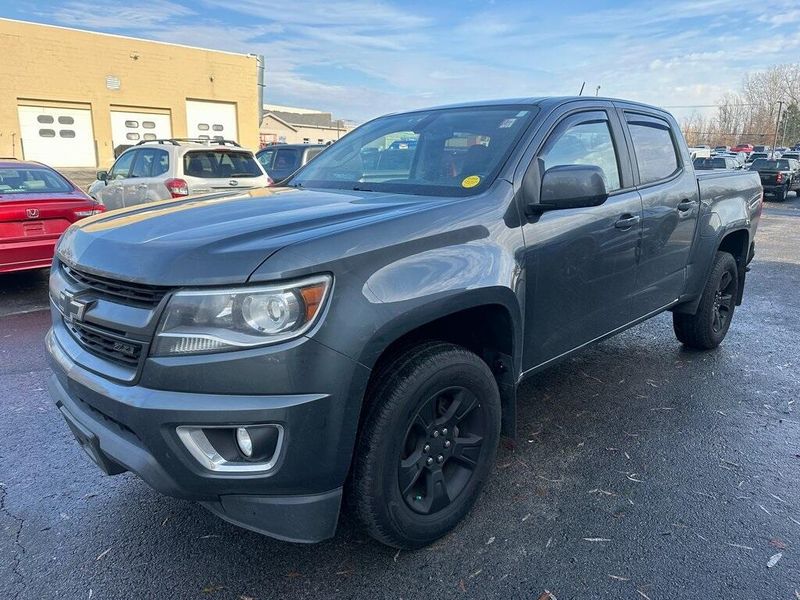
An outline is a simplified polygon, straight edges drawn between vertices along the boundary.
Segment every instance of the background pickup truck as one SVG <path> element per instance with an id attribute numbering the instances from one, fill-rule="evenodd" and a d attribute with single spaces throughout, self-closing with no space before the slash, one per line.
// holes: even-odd
<path id="1" fill-rule="evenodd" d="M 723 341 L 742 296 L 763 198 L 758 174 L 738 171 L 694 172 L 687 146 L 673 117 L 657 108 L 619 100 L 580 97 L 523 99 L 460 105 L 387 116 L 368 122 L 327 149 L 278 188 L 177 199 L 110 212 L 73 225 L 60 240 L 50 279 L 53 324 L 46 341 L 53 370 L 49 391 L 80 444 L 107 474 L 131 470 L 161 492 L 198 501 L 225 520 L 282 539 L 311 543 L 334 535 L 342 499 L 370 535 L 394 547 L 420 547 L 446 534 L 469 512 L 492 468 L 501 431 L 514 436 L 517 386 L 528 376 L 592 344 L 662 312 L 672 310 L 675 334 L 684 345 L 708 351 Z"/>
<path id="2" fill-rule="evenodd" d="M 794 159 L 787 158 L 775 159 L 762 159 L 754 160 L 749 170 L 758 172 L 765 195 L 774 196 L 777 201 L 783 201 L 790 191 L 800 191 L 800 162 Z"/>

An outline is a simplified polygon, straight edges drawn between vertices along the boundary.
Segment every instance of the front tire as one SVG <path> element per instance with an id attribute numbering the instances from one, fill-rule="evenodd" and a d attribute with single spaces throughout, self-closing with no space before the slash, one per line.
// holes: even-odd
<path id="1" fill-rule="evenodd" d="M 729 252 L 716 252 L 714 263 L 705 287 L 696 313 L 692 315 L 673 312 L 673 325 L 676 336 L 680 342 L 689 347 L 702 350 L 709 350 L 717 347 L 724 339 L 730 326 L 738 297 L 738 267 L 735 259 Z"/>
<path id="2" fill-rule="evenodd" d="M 478 356 L 462 347 L 444 342 L 429 342 L 413 348 L 401 355 L 382 370 L 367 397 L 367 413 L 356 448 L 349 497 L 355 517 L 372 537 L 385 544 L 399 548 L 418 548 L 431 543 L 453 529 L 467 514 L 478 497 L 495 459 L 500 433 L 501 404 L 497 384 L 488 366 Z"/>

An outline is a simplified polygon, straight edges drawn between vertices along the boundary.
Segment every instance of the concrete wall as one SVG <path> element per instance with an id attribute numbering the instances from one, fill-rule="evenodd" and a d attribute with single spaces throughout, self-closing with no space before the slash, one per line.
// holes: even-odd
<path id="1" fill-rule="evenodd" d="M 0 20 L 0 155 L 21 157 L 18 104 L 34 104 L 73 107 L 91 107 L 97 159 L 100 166 L 109 166 L 113 160 L 110 114 L 111 109 L 147 112 L 170 112 L 173 137 L 186 137 L 186 99 L 232 102 L 236 104 L 239 143 L 254 150 L 259 146 L 259 115 L 256 57 L 188 47 L 9 20 Z M 119 90 L 107 89 L 106 76 L 119 78 Z"/>

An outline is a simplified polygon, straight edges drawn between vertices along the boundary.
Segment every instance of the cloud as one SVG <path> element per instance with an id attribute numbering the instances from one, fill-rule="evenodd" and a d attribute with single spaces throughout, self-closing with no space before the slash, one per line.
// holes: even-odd
<path id="1" fill-rule="evenodd" d="M 177 0 L 129 0 L 123 9 L 107 0 L 73 0 L 62 4 L 49 0 L 28 0 L 37 13 L 61 24 L 234 51 L 266 55 L 266 95 L 268 102 L 311 106 L 332 111 L 339 117 L 363 120 L 385 112 L 485 98 L 575 94 L 585 79 L 589 91 L 601 84 L 601 93 L 663 105 L 712 104 L 720 95 L 739 86 L 745 72 L 790 60 L 800 47 L 795 24 L 800 21 L 796 0 L 771 0 L 734 4 L 727 0 L 681 0 L 647 3 L 630 0 L 614 0 L 609 8 L 542 7 L 530 2 L 480 3 L 394 3 L 387 0 L 311 0 L 295 4 L 280 0 L 240 0 L 222 5 L 216 0 L 200 0 L 191 4 Z"/>

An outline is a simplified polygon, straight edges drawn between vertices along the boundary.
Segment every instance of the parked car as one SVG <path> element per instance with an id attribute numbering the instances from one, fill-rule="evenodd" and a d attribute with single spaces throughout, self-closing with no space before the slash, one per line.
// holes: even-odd
<path id="1" fill-rule="evenodd" d="M 788 151 L 784 153 L 783 153 L 780 158 L 787 159 L 800 160 L 800 152 L 796 151 Z"/>
<path id="2" fill-rule="evenodd" d="M 770 159 L 760 158 L 752 163 L 750 170 L 758 172 L 765 195 L 774 196 L 777 201 L 783 201 L 790 191 L 800 191 L 800 162 L 794 159 Z"/>
<path id="3" fill-rule="evenodd" d="M 766 152 L 756 152 L 754 151 L 748 156 L 747 161 L 748 164 L 752 164 L 755 160 L 760 159 L 765 159 L 769 158 L 769 154 Z"/>
<path id="4" fill-rule="evenodd" d="M 716 154 L 722 153 L 726 153 L 730 151 L 730 147 L 726 145 L 721 145 L 723 146 L 717 146 L 713 149 L 713 153 Z"/>
<path id="5" fill-rule="evenodd" d="M 0 273 L 45 268 L 49 267 L 52 261 L 56 240 L 72 224 L 79 220 L 102 212 L 105 208 L 93 200 L 71 182 L 56 171 L 41 163 L 0 158 Z"/>
<path id="6" fill-rule="evenodd" d="M 321 144 L 284 144 L 279 146 L 270 146 L 258 151 L 255 156 L 261 165 L 273 181 L 278 183 L 287 178 L 317 155 L 328 146 Z"/>
<path id="7" fill-rule="evenodd" d="M 752 144 L 738 144 L 731 149 L 732 152 L 743 152 L 749 154 L 755 150 Z"/>
<path id="8" fill-rule="evenodd" d="M 714 156 L 716 157 L 704 158 L 697 158 L 693 161 L 693 165 L 696 170 L 729 169 L 741 169 L 742 165 L 734 158 L 726 156 Z"/>
<path id="9" fill-rule="evenodd" d="M 731 170 L 696 174 L 676 120 L 662 109 L 620 100 L 574 97 L 474 103 L 389 115 L 360 126 L 298 171 L 280 189 L 264 189 L 197 202 L 166 202 L 95 218 L 89 227 L 73 226 L 61 240 L 51 282 L 53 326 L 45 338 L 54 373 L 49 390 L 78 441 L 106 473 L 132 471 L 161 492 L 198 501 L 225 520 L 285 540 L 315 542 L 334 535 L 343 499 L 363 528 L 382 543 L 405 548 L 422 547 L 447 533 L 469 512 L 493 466 L 501 432 L 514 436 L 517 386 L 526 378 L 598 341 L 669 309 L 677 338 L 687 347 L 710 350 L 723 342 L 742 294 L 763 204 L 758 174 Z M 361 152 L 410 131 L 420 136 L 415 147 L 385 152 L 413 152 L 403 171 L 364 167 Z"/>
<path id="10" fill-rule="evenodd" d="M 767 145 L 755 145 L 753 148 L 753 152 L 764 153 L 768 153 L 771 149 L 771 147 Z"/>
<path id="11" fill-rule="evenodd" d="M 109 171 L 98 171 L 96 180 L 88 188 L 89 195 L 101 202 L 109 209 L 113 209 L 202 193 L 225 191 L 236 191 L 269 186 L 272 181 L 256 160 L 252 152 L 242 148 L 236 142 L 221 140 L 175 139 L 144 140 L 122 153 Z"/>
<path id="12" fill-rule="evenodd" d="M 712 153 L 711 149 L 704 147 L 689 147 L 690 156 L 693 160 L 697 158 L 710 158 Z"/>

